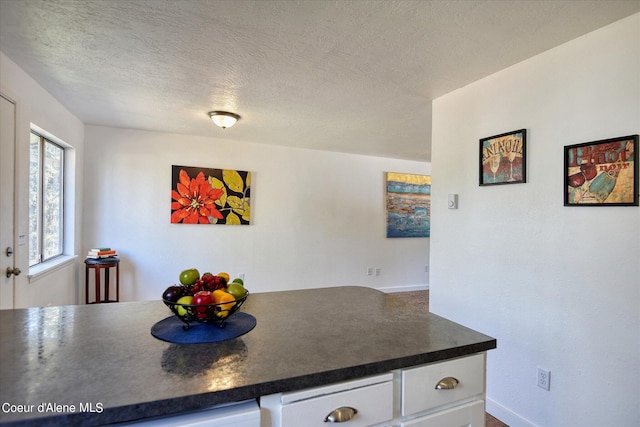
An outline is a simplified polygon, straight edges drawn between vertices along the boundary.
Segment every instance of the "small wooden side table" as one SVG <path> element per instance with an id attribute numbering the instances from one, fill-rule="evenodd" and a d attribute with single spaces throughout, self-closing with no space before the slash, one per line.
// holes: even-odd
<path id="1" fill-rule="evenodd" d="M 85 300 L 86 304 L 90 304 L 89 299 L 89 273 L 90 269 L 95 269 L 95 301 L 90 303 L 102 303 L 119 302 L 119 258 L 115 257 L 93 259 L 90 258 L 85 259 L 86 268 L 85 275 Z M 116 296 L 115 300 L 109 300 L 110 282 L 110 269 L 114 267 L 116 268 Z M 101 270 L 104 270 L 105 295 L 105 299 L 101 301 Z"/>

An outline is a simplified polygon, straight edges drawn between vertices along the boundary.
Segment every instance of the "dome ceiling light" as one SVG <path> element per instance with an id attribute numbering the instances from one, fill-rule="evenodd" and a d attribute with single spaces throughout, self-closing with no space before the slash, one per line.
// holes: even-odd
<path id="1" fill-rule="evenodd" d="M 208 113 L 208 114 L 215 125 L 216 125 L 223 129 L 231 127 L 242 117 L 234 113 L 222 111 L 212 111 Z"/>

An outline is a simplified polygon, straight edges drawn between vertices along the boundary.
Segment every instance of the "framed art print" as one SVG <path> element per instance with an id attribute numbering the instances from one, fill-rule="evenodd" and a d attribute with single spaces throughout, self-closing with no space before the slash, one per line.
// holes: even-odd
<path id="1" fill-rule="evenodd" d="M 564 147 L 564 206 L 639 206 L 638 190 L 638 135 L 626 136 L 572 145 Z"/>
<path id="2" fill-rule="evenodd" d="M 526 183 L 526 128 L 514 131 L 480 139 L 479 152 L 479 186 L 505 184 Z"/>
<path id="3" fill-rule="evenodd" d="M 387 238 L 406 237 L 430 237 L 430 210 L 431 188 L 431 176 L 401 173 L 386 172 L 386 191 Z"/>
<path id="4" fill-rule="evenodd" d="M 228 169 L 221 169 L 172 165 L 171 205 L 171 223 L 194 224 L 208 224 L 249 225 L 251 216 L 250 200 L 251 188 L 251 172 Z"/>

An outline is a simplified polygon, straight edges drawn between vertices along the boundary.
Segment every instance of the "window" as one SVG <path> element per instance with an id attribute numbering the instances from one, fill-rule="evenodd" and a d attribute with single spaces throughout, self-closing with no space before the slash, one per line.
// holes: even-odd
<path id="1" fill-rule="evenodd" d="M 30 137 L 29 197 L 29 266 L 36 265 L 63 254 L 64 242 L 64 197 L 63 184 L 65 151 L 62 146 L 32 131 Z"/>

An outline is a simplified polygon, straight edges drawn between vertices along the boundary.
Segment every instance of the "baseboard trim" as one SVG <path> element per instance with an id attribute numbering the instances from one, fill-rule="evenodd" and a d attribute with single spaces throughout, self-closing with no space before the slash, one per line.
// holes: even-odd
<path id="1" fill-rule="evenodd" d="M 486 400 L 486 412 L 490 414 L 502 422 L 506 424 L 510 427 L 536 427 L 534 424 L 503 406 L 491 399 L 487 397 Z"/>
<path id="2" fill-rule="evenodd" d="M 428 290 L 430 285 L 410 285 L 402 286 L 386 287 L 374 288 L 382 292 L 389 293 L 400 292 L 419 291 Z"/>

